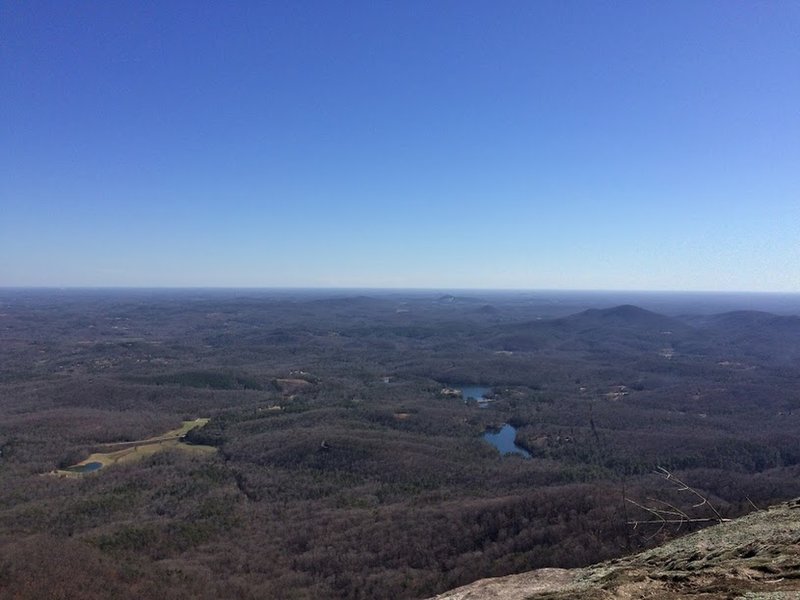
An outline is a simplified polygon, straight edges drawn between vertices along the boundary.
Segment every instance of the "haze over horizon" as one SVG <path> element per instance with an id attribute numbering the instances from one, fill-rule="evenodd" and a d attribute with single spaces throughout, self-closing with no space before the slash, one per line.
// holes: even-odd
<path id="1" fill-rule="evenodd" d="M 155 287 L 268 287 L 800 292 L 800 36 L 800 6 L 790 2 L 731 4 L 689 1 L 669 3 L 522 2 L 354 3 L 340 5 L 318 2 L 224 5 L 207 2 L 76 4 L 50 2 L 0 4 L 0 131 L 0 286 Z"/>

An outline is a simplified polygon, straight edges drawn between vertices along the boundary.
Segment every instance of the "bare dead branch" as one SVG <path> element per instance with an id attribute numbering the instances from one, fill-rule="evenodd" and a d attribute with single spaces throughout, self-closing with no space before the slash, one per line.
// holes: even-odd
<path id="1" fill-rule="evenodd" d="M 660 526 L 657 531 L 646 539 L 651 539 L 659 534 L 661 530 L 665 527 L 668 521 L 660 512 L 658 509 L 650 508 L 631 499 L 626 498 L 627 501 L 641 509 L 654 515 L 659 520 L 653 521 L 637 521 L 633 522 L 635 530 L 640 523 L 660 523 Z"/>
<path id="2" fill-rule="evenodd" d="M 634 520 L 626 519 L 626 524 L 631 525 L 635 529 L 640 525 L 650 524 L 659 526 L 656 532 L 647 539 L 657 536 L 666 525 L 677 525 L 676 532 L 686 523 L 706 523 L 713 522 L 722 523 L 730 520 L 722 517 L 720 513 L 704 495 L 694 488 L 690 486 L 666 469 L 659 466 L 656 472 L 675 485 L 678 492 L 688 492 L 700 501 L 691 506 L 692 510 L 706 505 L 713 514 L 713 517 L 691 517 L 688 512 L 669 502 L 656 498 L 648 497 L 646 504 L 623 496 L 625 501 L 652 515 L 653 519 L 638 519 Z"/>
<path id="3" fill-rule="evenodd" d="M 718 522 L 715 517 L 709 517 L 707 518 L 692 518 L 687 520 L 681 519 L 667 519 L 663 521 L 659 520 L 632 520 L 627 522 L 626 524 L 635 526 L 641 524 L 655 524 L 664 523 L 669 524 L 692 523 L 701 523 Z M 734 519 L 723 518 L 722 522 L 730 522 Z"/>
<path id="4" fill-rule="evenodd" d="M 762 510 L 758 507 L 757 507 L 749 497 L 750 496 L 745 496 L 745 497 L 748 502 L 753 508 L 754 510 L 758 511 Z"/>
<path id="5" fill-rule="evenodd" d="M 723 517 L 708 499 L 708 498 L 672 474 L 671 472 L 664 468 L 659 466 L 657 469 L 666 479 L 675 483 L 679 492 L 687 491 L 700 499 L 699 503 L 692 506 L 692 508 L 698 508 L 702 506 L 707 505 L 714 514 L 719 522 L 723 522 Z"/>

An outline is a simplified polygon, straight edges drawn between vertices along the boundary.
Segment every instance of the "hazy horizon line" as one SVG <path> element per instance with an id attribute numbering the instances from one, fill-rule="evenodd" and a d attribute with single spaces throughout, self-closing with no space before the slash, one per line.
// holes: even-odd
<path id="1" fill-rule="evenodd" d="M 164 285 L 0 285 L 0 290 L 52 290 L 71 291 L 104 290 L 177 291 L 181 290 L 192 291 L 237 291 L 241 290 L 260 291 L 329 291 L 334 292 L 355 291 L 394 292 L 500 292 L 523 293 L 596 293 L 605 294 L 626 293 L 649 294 L 705 294 L 738 295 L 777 295 L 800 296 L 800 291 L 764 290 L 724 290 L 702 289 L 660 289 L 606 288 L 528 288 L 494 287 L 451 287 L 413 286 L 399 287 L 377 286 L 288 286 L 274 285 L 252 286 L 178 285 L 174 286 Z"/>

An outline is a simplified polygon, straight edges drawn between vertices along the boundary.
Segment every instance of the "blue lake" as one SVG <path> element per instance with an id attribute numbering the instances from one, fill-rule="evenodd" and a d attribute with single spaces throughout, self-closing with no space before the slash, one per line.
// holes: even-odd
<path id="1" fill-rule="evenodd" d="M 483 437 L 499 451 L 501 455 L 514 454 L 518 454 L 526 458 L 530 458 L 531 454 L 526 450 L 515 443 L 516 429 L 512 426 L 508 424 L 504 424 L 500 430 L 495 432 L 489 431 L 485 433 Z"/>
<path id="2" fill-rule="evenodd" d="M 92 472 L 98 470 L 103 466 L 101 462 L 90 462 L 83 465 L 69 467 L 63 470 L 80 473 L 85 473 Z"/>
<path id="3" fill-rule="evenodd" d="M 488 404 L 489 400 L 485 399 L 485 395 L 489 394 L 492 388 L 479 386 L 458 386 L 461 391 L 461 396 L 465 402 L 472 400 L 476 401 L 481 408 L 485 408 Z"/>
<path id="4" fill-rule="evenodd" d="M 459 386 L 461 390 L 462 397 L 465 401 L 470 399 L 479 400 L 483 398 L 485 394 L 488 394 L 492 389 L 488 387 L 474 386 Z"/>

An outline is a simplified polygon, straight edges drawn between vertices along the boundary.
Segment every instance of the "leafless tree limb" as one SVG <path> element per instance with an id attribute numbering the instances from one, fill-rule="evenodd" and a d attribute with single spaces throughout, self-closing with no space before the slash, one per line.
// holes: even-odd
<path id="1" fill-rule="evenodd" d="M 757 506 L 753 503 L 753 501 L 748 497 L 750 496 L 745 496 L 746 499 L 751 506 L 752 506 L 754 510 L 758 511 L 762 510 Z"/>
<path id="2" fill-rule="evenodd" d="M 692 508 L 698 508 L 702 506 L 707 505 L 714 514 L 718 521 L 722 522 L 723 518 L 714 506 L 709 502 L 708 498 L 702 495 L 701 493 L 673 475 L 670 471 L 662 467 L 657 467 L 657 471 L 661 473 L 666 479 L 674 482 L 678 487 L 678 491 L 681 492 L 687 491 L 700 499 L 699 503 L 692 506 Z"/>
<path id="3" fill-rule="evenodd" d="M 707 506 L 715 516 L 711 517 L 692 517 L 684 510 L 666 501 L 654 498 L 647 498 L 648 505 L 625 497 L 625 501 L 652 515 L 655 519 L 648 519 L 626 520 L 627 524 L 636 529 L 639 525 L 656 524 L 660 526 L 648 539 L 655 537 L 668 525 L 675 524 L 678 530 L 686 523 L 703 523 L 714 522 L 721 523 L 730 520 L 723 518 L 707 497 L 678 478 L 664 467 L 658 467 L 656 472 L 675 484 L 678 492 L 688 492 L 698 498 L 699 502 L 692 505 L 692 509 Z"/>

